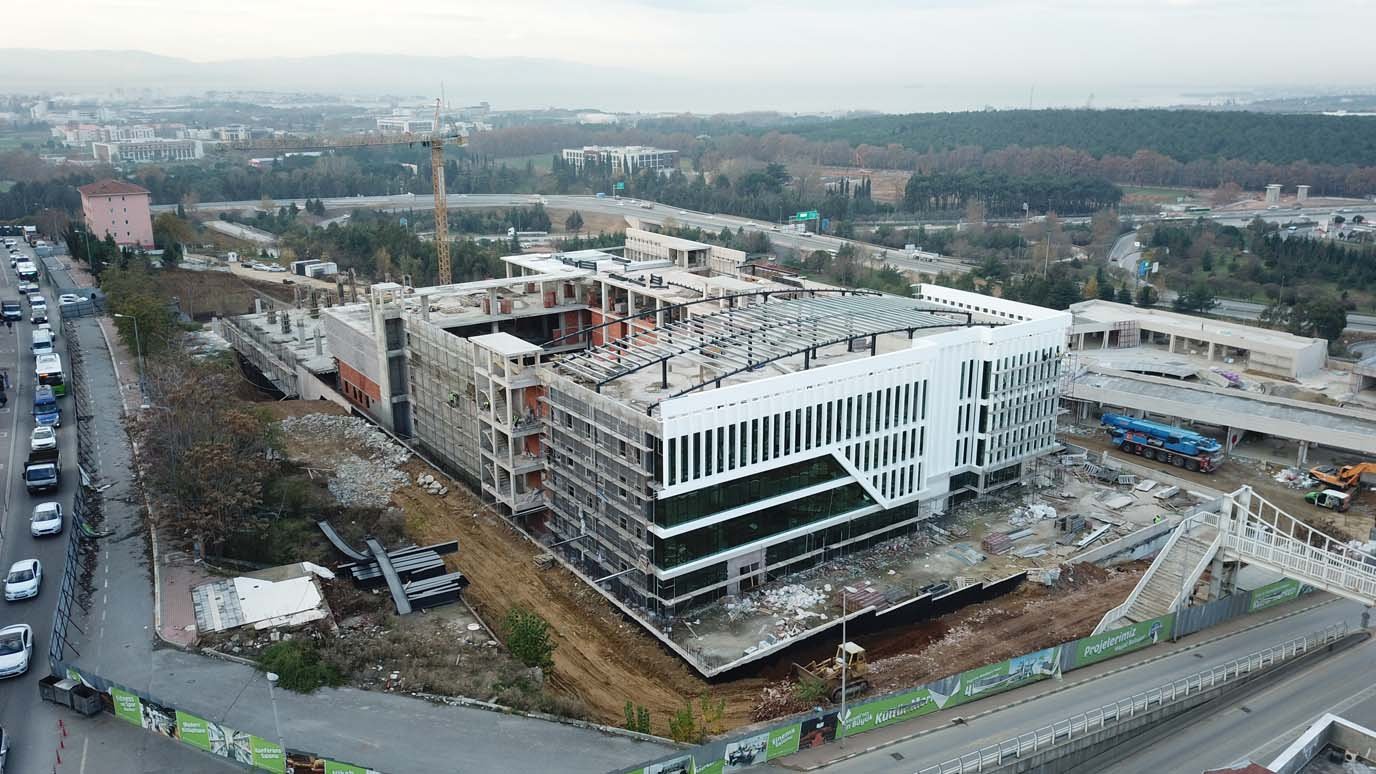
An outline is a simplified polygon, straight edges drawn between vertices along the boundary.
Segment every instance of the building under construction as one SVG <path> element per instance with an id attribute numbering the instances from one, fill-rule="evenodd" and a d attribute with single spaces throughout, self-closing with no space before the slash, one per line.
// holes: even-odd
<path id="1" fill-rule="evenodd" d="M 470 484 L 495 508 L 547 535 L 549 544 L 629 606 L 665 616 L 902 533 L 965 497 L 1016 483 L 1029 474 L 1030 462 L 1054 446 L 1059 362 L 1071 324 L 1069 314 L 941 287 L 917 285 L 914 298 L 840 289 L 790 278 L 771 280 L 741 274 L 743 253 L 631 229 L 624 256 L 597 250 L 506 257 L 507 277 L 427 289 L 385 283 L 370 287 L 364 302 L 322 309 L 321 328 L 338 369 L 338 388 L 355 407 L 412 441 Z"/>

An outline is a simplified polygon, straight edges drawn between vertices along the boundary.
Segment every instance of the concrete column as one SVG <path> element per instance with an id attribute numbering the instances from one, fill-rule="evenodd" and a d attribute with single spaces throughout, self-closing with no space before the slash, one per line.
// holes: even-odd
<path id="1" fill-rule="evenodd" d="M 1305 441 L 1300 441 L 1298 445 L 1297 462 L 1297 466 L 1303 467 L 1308 461 L 1309 442 Z"/>
<path id="2" fill-rule="evenodd" d="M 1207 358 L 1210 362 L 1214 361 L 1215 357 L 1215 343 L 1211 341 L 1208 344 Z"/>
<path id="3" fill-rule="evenodd" d="M 1176 338 L 1174 334 L 1169 334 L 1169 352 L 1173 354 L 1176 352 Z"/>

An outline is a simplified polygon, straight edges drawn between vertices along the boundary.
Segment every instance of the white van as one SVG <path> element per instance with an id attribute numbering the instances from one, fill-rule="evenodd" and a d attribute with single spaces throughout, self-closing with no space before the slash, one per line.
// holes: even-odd
<path id="1" fill-rule="evenodd" d="M 54 353 L 52 333 L 48 331 L 36 329 L 31 333 L 31 348 L 32 354 L 36 356 Z"/>

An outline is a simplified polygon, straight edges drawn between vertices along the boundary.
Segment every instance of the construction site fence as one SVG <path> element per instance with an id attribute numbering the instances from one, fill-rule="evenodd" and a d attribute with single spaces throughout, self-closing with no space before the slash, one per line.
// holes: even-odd
<path id="1" fill-rule="evenodd" d="M 766 727 L 740 733 L 621 771 L 625 774 L 715 774 L 761 764 L 858 735 L 946 710 L 1169 641 L 1295 599 L 1313 588 L 1287 577 L 1256 589 L 1243 591 L 1193 607 L 961 672 L 923 685 L 848 704 L 843 717 L 838 708 L 819 708 Z"/>
<path id="2" fill-rule="evenodd" d="M 99 694 L 102 710 L 134 726 L 175 740 L 202 751 L 254 769 L 281 774 L 291 771 L 308 771 L 326 774 L 381 774 L 373 769 L 322 757 L 314 753 L 290 748 L 269 739 L 204 718 L 160 702 L 150 695 L 125 688 L 85 669 L 67 664 L 53 663 L 53 674 L 76 681 Z M 274 721 L 265 717 L 263 727 L 270 728 Z"/>
<path id="3" fill-rule="evenodd" d="M 965 754 L 960 757 L 921 769 L 918 774 L 967 774 L 997 769 L 1021 758 L 1043 752 L 1055 746 L 1105 730 L 1123 722 L 1272 668 L 1340 640 L 1348 634 L 1346 624 L 1340 624 L 1284 642 L 1133 695 Z"/>

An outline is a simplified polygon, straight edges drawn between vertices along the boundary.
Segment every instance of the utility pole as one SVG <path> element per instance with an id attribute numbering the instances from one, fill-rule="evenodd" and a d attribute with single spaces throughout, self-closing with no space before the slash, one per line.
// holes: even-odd
<path id="1" fill-rule="evenodd" d="M 840 691 L 841 697 L 837 723 L 837 735 L 841 749 L 844 749 L 845 741 L 846 695 L 848 664 L 847 633 L 847 600 L 848 594 L 843 585 L 842 590 L 843 613 L 841 639 L 842 639 L 841 652 L 842 666 Z"/>

